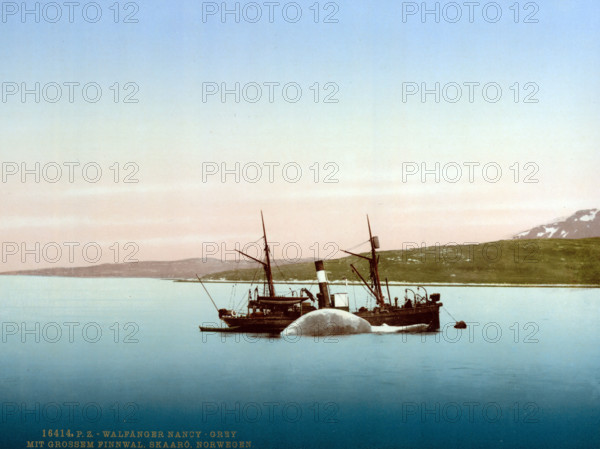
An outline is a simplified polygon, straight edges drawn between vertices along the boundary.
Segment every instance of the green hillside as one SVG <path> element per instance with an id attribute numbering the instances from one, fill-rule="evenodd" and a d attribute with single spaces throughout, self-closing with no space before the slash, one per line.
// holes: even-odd
<path id="1" fill-rule="evenodd" d="M 380 251 L 380 274 L 383 281 L 386 277 L 390 282 L 427 283 L 565 284 L 591 284 L 600 285 L 600 238 L 569 240 L 565 239 L 507 240 L 474 245 L 438 246 L 408 250 Z M 357 257 L 351 256 L 340 259 L 325 260 L 329 280 L 357 280 L 348 264 L 353 263 L 361 273 L 368 274 L 368 262 Z M 273 273 L 275 281 L 304 280 L 313 281 L 316 276 L 313 262 L 274 267 Z M 255 281 L 263 278 L 262 269 L 258 268 L 222 272 L 209 275 L 204 279 L 239 281 Z"/>

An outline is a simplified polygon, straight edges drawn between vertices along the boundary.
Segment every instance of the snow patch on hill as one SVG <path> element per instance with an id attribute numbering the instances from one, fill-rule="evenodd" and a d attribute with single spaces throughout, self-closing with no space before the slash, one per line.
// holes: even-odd
<path id="1" fill-rule="evenodd" d="M 512 238 L 519 239 L 559 238 L 568 238 L 572 239 L 579 238 L 583 238 L 600 237 L 600 220 L 599 209 L 589 209 L 587 210 L 581 210 L 566 219 L 548 224 L 538 226 L 529 230 L 518 233 Z"/>

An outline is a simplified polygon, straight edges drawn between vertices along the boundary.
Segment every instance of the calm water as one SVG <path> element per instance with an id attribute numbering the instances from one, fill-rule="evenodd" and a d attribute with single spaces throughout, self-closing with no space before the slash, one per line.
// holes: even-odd
<path id="1" fill-rule="evenodd" d="M 600 365 L 599 336 L 600 289 L 480 288 L 438 287 L 447 310 L 456 318 L 473 324 L 461 332 L 450 327 L 435 335 L 367 335 L 321 338 L 260 338 L 199 333 L 198 324 L 217 321 L 217 313 L 198 284 L 142 279 L 79 279 L 31 277 L 0 277 L 2 335 L 0 369 L 2 413 L 0 447 L 24 447 L 27 440 L 50 442 L 81 438 L 42 438 L 43 429 L 91 431 L 95 447 L 99 447 L 103 430 L 203 431 L 203 436 L 165 442 L 215 442 L 227 440 L 209 436 L 211 431 L 236 431 L 235 441 L 250 441 L 253 448 L 425 448 L 526 447 L 569 448 L 600 447 Z M 212 283 L 209 288 L 221 308 L 231 306 L 233 285 Z M 350 287 L 351 304 L 362 305 L 363 289 Z M 239 302 L 247 288 L 239 284 L 233 298 Z M 453 321 L 448 314 L 441 312 L 442 326 Z M 393 287 L 392 295 L 402 297 L 404 287 Z M 118 438 L 111 441 L 138 441 Z"/>

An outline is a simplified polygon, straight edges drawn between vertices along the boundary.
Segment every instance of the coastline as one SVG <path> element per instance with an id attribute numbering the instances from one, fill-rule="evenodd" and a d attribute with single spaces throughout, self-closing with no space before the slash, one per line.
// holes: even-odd
<path id="1" fill-rule="evenodd" d="M 589 289 L 596 289 L 600 288 L 600 284 L 553 284 L 531 283 L 526 284 L 512 283 L 460 283 L 462 282 L 451 283 L 396 281 L 390 281 L 389 286 L 417 286 L 415 285 L 446 287 L 499 287 L 516 288 L 520 287 L 525 288 L 566 288 Z M 0 279 L 12 277 L 33 278 L 62 278 L 85 279 L 95 279 L 99 280 L 106 279 L 149 279 L 181 283 L 198 283 L 197 279 L 163 278 L 137 276 L 139 277 L 109 276 L 67 276 L 57 275 L 47 276 L 35 274 L 0 274 Z M 202 279 L 203 283 L 223 284 L 221 283 L 238 284 L 258 284 L 260 283 L 242 280 L 218 279 Z M 315 279 L 305 280 L 273 281 L 277 285 L 287 285 L 291 284 L 306 285 L 317 284 Z M 342 286 L 346 285 L 353 286 L 361 286 L 361 283 L 354 281 L 332 281 L 328 281 L 330 285 Z"/>

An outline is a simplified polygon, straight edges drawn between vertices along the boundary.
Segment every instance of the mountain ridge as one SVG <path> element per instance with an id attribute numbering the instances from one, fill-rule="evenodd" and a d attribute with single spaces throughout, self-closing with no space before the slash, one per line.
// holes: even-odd
<path id="1" fill-rule="evenodd" d="M 600 237 L 600 209 L 595 208 L 593 209 L 586 209 L 580 210 L 565 219 L 559 219 L 551 223 L 540 225 L 514 235 L 512 239 L 543 239 L 547 238 L 570 239 L 576 239 Z"/>
<path id="2" fill-rule="evenodd" d="M 255 266 L 254 262 L 244 261 L 222 261 L 212 258 L 187 258 L 174 261 L 145 261 L 122 263 L 107 263 L 89 266 L 69 267 L 57 267 L 1 272 L 0 275 L 60 276 L 71 277 L 123 277 L 162 278 L 195 278 L 196 274 L 202 276 L 226 270 L 251 268 Z"/>

